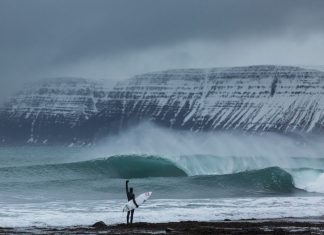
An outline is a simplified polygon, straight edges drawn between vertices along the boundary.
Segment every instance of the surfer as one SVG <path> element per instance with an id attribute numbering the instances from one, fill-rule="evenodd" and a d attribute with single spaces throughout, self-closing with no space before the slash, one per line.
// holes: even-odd
<path id="1" fill-rule="evenodd" d="M 133 188 L 129 188 L 128 190 L 128 184 L 129 180 L 126 180 L 126 192 L 128 201 L 133 200 L 133 201 L 137 208 L 138 208 L 138 206 L 135 200 L 135 194 L 133 192 Z M 131 225 L 133 222 L 134 209 L 132 210 L 127 212 L 127 224 L 129 224 L 129 217 L 131 214 L 130 223 Z"/>

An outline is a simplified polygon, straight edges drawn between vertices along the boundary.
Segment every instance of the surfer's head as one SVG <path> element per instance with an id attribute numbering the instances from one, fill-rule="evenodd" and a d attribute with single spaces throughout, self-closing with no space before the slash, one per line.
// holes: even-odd
<path id="1" fill-rule="evenodd" d="M 133 188 L 130 188 L 130 193 L 133 193 Z"/>

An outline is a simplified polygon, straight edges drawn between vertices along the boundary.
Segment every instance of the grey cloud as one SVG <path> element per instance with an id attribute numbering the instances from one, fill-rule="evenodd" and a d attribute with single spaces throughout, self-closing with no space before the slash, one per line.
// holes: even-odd
<path id="1" fill-rule="evenodd" d="M 120 54 L 134 53 L 154 47 L 167 47 L 191 40 L 215 40 L 219 44 L 244 40 L 249 37 L 253 41 L 259 41 L 269 37 L 275 38 L 288 33 L 295 35 L 296 39 L 315 33 L 324 33 L 324 1 L 318 0 L 305 1 L 297 0 L 288 0 L 284 1 L 274 0 L 225 0 L 221 1 L 211 0 L 117 0 L 113 1 L 105 0 L 28 0 L 24 1 L 14 0 L 0 0 L 0 85 L 4 87 L 10 80 L 18 84 L 29 78 L 40 76 L 46 76 L 47 71 L 52 71 L 59 67 L 67 67 L 76 63 L 100 57 L 118 58 Z"/>

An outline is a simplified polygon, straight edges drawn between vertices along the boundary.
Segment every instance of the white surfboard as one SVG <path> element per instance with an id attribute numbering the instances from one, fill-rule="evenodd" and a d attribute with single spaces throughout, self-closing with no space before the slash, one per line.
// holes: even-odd
<path id="1" fill-rule="evenodd" d="M 146 192 L 142 194 L 141 194 L 135 198 L 135 200 L 138 206 L 140 206 L 142 204 L 151 196 L 152 192 Z M 134 204 L 133 200 L 131 200 L 127 203 L 126 204 L 123 209 L 123 212 L 126 212 L 131 210 L 136 209 L 136 205 Z"/>

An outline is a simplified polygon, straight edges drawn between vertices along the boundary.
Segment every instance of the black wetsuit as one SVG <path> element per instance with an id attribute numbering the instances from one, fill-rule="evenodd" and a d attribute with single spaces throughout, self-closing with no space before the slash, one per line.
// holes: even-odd
<path id="1" fill-rule="evenodd" d="M 128 186 L 128 181 L 126 181 L 126 192 L 128 201 L 133 200 L 133 201 L 136 206 L 137 208 L 138 206 L 135 200 L 135 196 L 134 193 L 129 191 Z M 131 215 L 130 223 L 132 224 L 133 222 L 134 209 L 132 210 L 127 212 L 127 224 L 129 224 L 129 215 Z"/>

